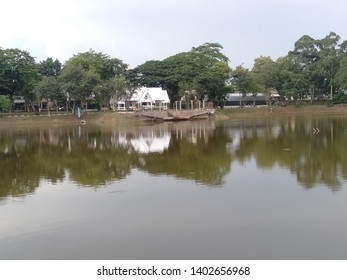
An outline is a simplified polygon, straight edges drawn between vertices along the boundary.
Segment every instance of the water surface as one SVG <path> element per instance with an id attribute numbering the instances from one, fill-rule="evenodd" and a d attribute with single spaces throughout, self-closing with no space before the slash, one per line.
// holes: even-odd
<path id="1" fill-rule="evenodd" d="M 86 125 L 82 126 L 18 129 L 8 129 L 0 132 L 0 259 L 346 259 L 347 211 L 346 179 L 347 171 L 347 120 L 342 118 L 287 118 L 258 120 L 236 120 L 224 122 L 205 121 L 153 124 L 139 126 L 103 128 Z"/>

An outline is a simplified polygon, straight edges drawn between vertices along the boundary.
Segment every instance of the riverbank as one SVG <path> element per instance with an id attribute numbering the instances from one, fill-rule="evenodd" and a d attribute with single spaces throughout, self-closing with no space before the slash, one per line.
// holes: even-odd
<path id="1" fill-rule="evenodd" d="M 0 127 L 23 127 L 43 125 L 56 126 L 82 124 L 114 125 L 121 124 L 141 123 L 142 119 L 137 117 L 134 113 L 107 112 L 88 112 L 79 119 L 74 115 L 63 113 L 51 113 L 51 115 L 45 114 L 38 115 L 25 113 L 17 114 L 13 114 L 9 116 L 4 116 L 0 117 Z M 215 113 L 211 118 L 218 120 L 254 118 L 281 116 L 308 116 L 312 115 L 331 116 L 336 115 L 347 116 L 347 105 L 337 105 L 330 107 L 323 105 L 306 105 L 308 106 L 297 107 L 293 106 L 281 107 L 267 107 L 269 106 L 259 107 L 231 108 L 225 109 L 217 109 Z"/>
<path id="2" fill-rule="evenodd" d="M 329 107 L 325 105 L 307 105 L 303 106 L 269 107 L 270 106 L 258 107 L 230 108 L 226 109 L 216 110 L 215 118 L 221 120 L 232 119 L 255 118 L 267 117 L 282 116 L 311 116 L 315 115 L 328 116 L 328 115 L 332 116 L 345 115 L 347 118 L 347 105 L 337 105 Z"/>
<path id="3" fill-rule="evenodd" d="M 64 113 L 56 113 L 54 112 L 49 115 L 47 113 L 39 114 L 27 113 L 13 114 L 5 116 L 0 117 L 0 128 L 10 127 L 18 127 L 43 126 L 54 126 L 52 127 L 69 125 L 86 124 L 108 124 L 112 125 L 122 123 L 131 123 L 138 122 L 138 120 L 133 113 L 126 113 L 104 112 L 89 112 L 79 118 L 75 115 Z"/>

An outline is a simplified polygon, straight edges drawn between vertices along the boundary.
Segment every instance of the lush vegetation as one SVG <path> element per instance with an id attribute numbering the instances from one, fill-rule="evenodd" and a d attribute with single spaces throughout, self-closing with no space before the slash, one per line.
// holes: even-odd
<path id="1" fill-rule="evenodd" d="M 216 103 L 223 103 L 226 93 L 231 92 L 251 93 L 255 95 L 260 92 L 268 94 L 276 90 L 281 96 L 295 101 L 302 99 L 319 99 L 343 102 L 347 100 L 347 41 L 342 41 L 339 35 L 332 32 L 323 38 L 315 39 L 307 35 L 302 36 L 294 44 L 294 48 L 285 56 L 274 60 L 268 56 L 255 57 L 253 69 L 247 69 L 242 64 L 233 69 L 229 68 L 229 59 L 222 53 L 223 47 L 217 43 L 206 43 L 198 47 L 194 47 L 189 51 L 176 54 L 162 60 L 150 60 L 132 69 L 120 59 L 111 57 L 105 53 L 92 50 L 74 55 L 63 64 L 57 59 L 48 58 L 38 63 L 27 51 L 16 49 L 0 49 L 0 112 L 8 111 L 8 100 L 12 103 L 16 96 L 23 96 L 26 101 L 26 110 L 36 110 L 44 101 L 47 108 L 56 108 L 63 105 L 73 106 L 78 103 L 83 107 L 89 102 L 94 101 L 99 107 L 107 106 L 112 98 L 118 100 L 132 93 L 134 88 L 141 86 L 160 86 L 168 90 L 171 101 L 209 98 Z"/>

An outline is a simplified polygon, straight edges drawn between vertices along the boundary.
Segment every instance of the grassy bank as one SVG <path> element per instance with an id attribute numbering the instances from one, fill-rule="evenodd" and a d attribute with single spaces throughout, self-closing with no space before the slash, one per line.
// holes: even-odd
<path id="1" fill-rule="evenodd" d="M 132 113 L 102 112 L 88 112 L 79 119 L 74 115 L 64 113 L 60 114 L 53 112 L 50 116 L 47 114 L 42 114 L 38 115 L 29 113 L 13 114 L 9 116 L 4 116 L 0 117 L 0 127 L 22 127 L 43 125 L 48 126 L 74 125 L 83 123 L 99 125 L 136 124 L 142 121 Z M 327 116 L 330 115 L 343 115 L 347 116 L 347 106 L 345 105 L 335 106 L 329 107 L 325 105 L 308 105 L 304 106 L 298 107 L 293 106 L 281 107 L 251 107 L 239 108 L 217 109 L 213 118 L 220 120 L 250 118 L 259 118 L 264 117 L 300 115 L 304 116 L 315 115 Z"/>
<path id="2" fill-rule="evenodd" d="M 301 106 L 271 107 L 267 106 L 261 107 L 255 107 L 235 108 L 221 109 L 216 111 L 215 118 L 220 119 L 250 118 L 268 117 L 279 116 L 301 116 L 320 115 L 324 116 L 331 115 L 347 115 L 347 106 L 343 105 L 333 106 L 329 107 L 325 105 L 304 105 L 306 106 Z"/>
<path id="3" fill-rule="evenodd" d="M 46 114 L 41 114 L 39 115 L 31 113 L 27 113 L 13 114 L 0 117 L 0 127 L 19 127 L 36 126 L 40 125 L 45 126 L 55 126 L 74 125 L 83 123 L 90 124 L 108 124 L 112 125 L 122 123 L 131 123 L 138 122 L 138 118 L 132 113 L 127 114 L 123 113 L 106 112 L 89 112 L 79 118 L 74 115 L 64 113 L 60 114 L 52 113 L 50 115 Z"/>

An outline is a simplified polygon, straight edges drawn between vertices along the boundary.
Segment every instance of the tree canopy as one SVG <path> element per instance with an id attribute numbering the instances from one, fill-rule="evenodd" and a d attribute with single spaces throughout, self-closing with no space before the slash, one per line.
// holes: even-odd
<path id="1" fill-rule="evenodd" d="M 225 91 L 226 82 L 229 77 L 230 69 L 228 65 L 228 58 L 220 51 L 224 48 L 220 44 L 214 43 L 206 43 L 195 48 L 193 47 L 191 51 L 179 53 L 169 57 L 161 61 L 153 60 L 138 66 L 132 72 L 132 77 L 134 82 L 139 85 L 148 86 L 160 86 L 168 90 L 169 96 L 172 102 L 179 100 L 189 93 L 197 99 L 201 99 L 207 96 L 212 99 L 218 99 Z"/>
<path id="2" fill-rule="evenodd" d="M 28 52 L 17 49 L 6 49 L 4 50 L 0 49 L 0 95 L 6 95 L 13 99 L 13 96 L 19 95 L 24 96 L 28 101 L 32 100 L 33 96 L 33 91 L 35 86 L 38 79 L 38 75 L 35 60 Z"/>
<path id="3" fill-rule="evenodd" d="M 333 31 L 322 38 L 316 39 L 308 35 L 304 35 L 297 40 L 287 55 L 274 60 L 268 56 L 263 55 L 255 58 L 252 69 L 247 69 L 242 64 L 232 69 L 229 66 L 229 59 L 223 52 L 223 46 L 218 43 L 206 43 L 160 60 L 150 60 L 132 69 L 128 69 L 128 65 L 118 58 L 111 57 L 105 53 L 92 50 L 75 54 L 64 63 L 50 57 L 38 63 L 27 51 L 16 49 L 0 49 L 0 96 L 6 96 L 12 103 L 15 96 L 24 96 L 27 105 L 33 104 L 43 98 L 49 99 L 56 104 L 72 100 L 77 103 L 85 104 L 92 99 L 101 106 L 106 106 L 114 96 L 116 100 L 122 98 L 132 89 L 139 86 L 160 87 L 167 90 L 172 103 L 179 100 L 188 101 L 192 99 L 201 100 L 207 99 L 216 103 L 223 102 L 227 92 L 236 92 L 256 94 L 260 92 L 269 94 L 275 90 L 284 98 L 290 98 L 296 100 L 310 97 L 312 100 L 318 98 L 338 100 L 347 99 L 347 41 L 342 41 L 340 36 Z"/>

